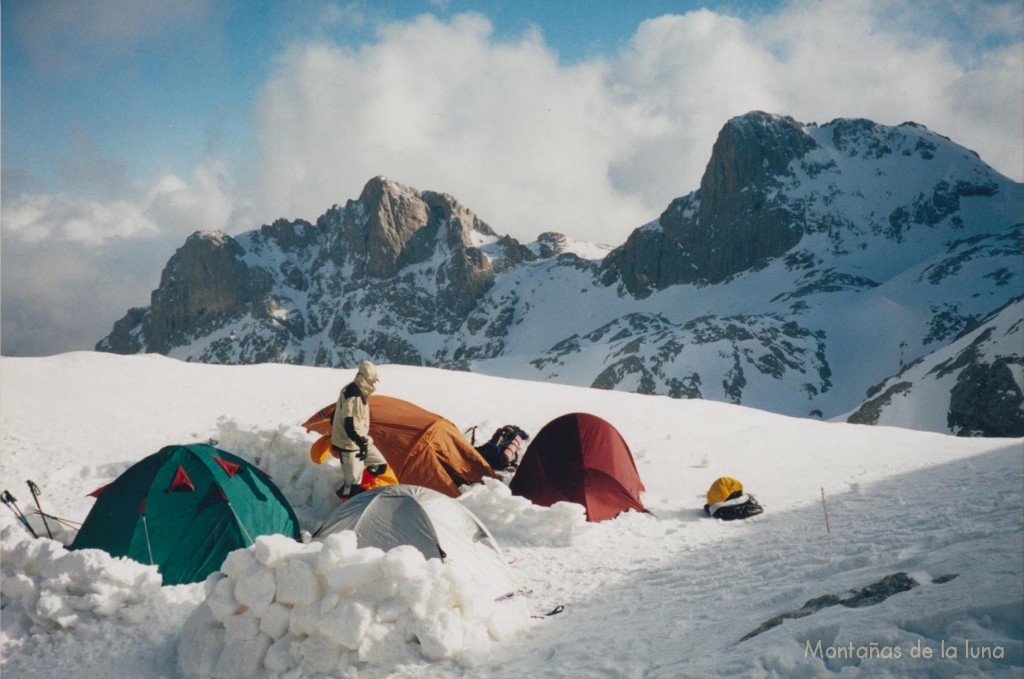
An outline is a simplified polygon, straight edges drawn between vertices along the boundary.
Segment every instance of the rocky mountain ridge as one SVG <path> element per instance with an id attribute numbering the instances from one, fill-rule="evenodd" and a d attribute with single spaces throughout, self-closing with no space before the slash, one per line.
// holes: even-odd
<path id="1" fill-rule="evenodd" d="M 673 396 L 710 398 L 791 414 L 881 422 L 921 394 L 946 402 L 930 406 L 948 414 L 955 389 L 962 404 L 969 387 L 943 379 L 948 395 L 912 386 L 883 402 L 872 390 L 953 344 L 1022 293 L 1024 187 L 993 171 L 972 152 L 912 122 L 891 128 L 862 120 L 840 120 L 820 126 L 755 111 L 727 122 L 719 136 L 699 189 L 673 201 L 657 220 L 635 230 L 622 246 L 608 250 L 548 232 L 529 245 L 499 234 L 450 195 L 413 189 L 378 176 L 368 182 L 358 199 L 330 209 L 314 223 L 282 220 L 236 237 L 210 232 L 195 232 L 169 261 L 149 307 L 130 310 L 96 349 L 121 353 L 158 352 L 188 360 L 225 363 L 283 362 L 348 367 L 367 356 L 382 362 L 437 366 Z M 993 413 L 927 424 L 928 428 L 965 434 L 1024 435 L 1022 399 L 1021 329 L 1005 328 L 1016 341 L 982 344 L 955 373 L 972 384 L 987 384 L 978 371 L 1002 375 L 994 384 L 1010 395 L 983 408 Z"/>

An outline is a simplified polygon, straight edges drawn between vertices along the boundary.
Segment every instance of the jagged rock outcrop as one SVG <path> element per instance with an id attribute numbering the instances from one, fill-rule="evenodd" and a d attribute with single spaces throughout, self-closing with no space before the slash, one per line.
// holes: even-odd
<path id="1" fill-rule="evenodd" d="M 1024 358 L 1015 357 L 1001 357 L 991 363 L 976 362 L 970 365 L 962 372 L 950 395 L 950 403 L 947 421 L 951 430 L 971 435 L 995 437 L 1024 437 L 1024 400 L 1021 387 L 1014 375 L 1015 370 L 1018 375 L 1024 371 Z"/>
<path id="2" fill-rule="evenodd" d="M 623 284 L 631 293 L 642 296 L 675 284 L 701 282 L 714 284 L 784 253 L 799 242 L 803 232 L 799 216 L 775 194 L 783 184 L 783 178 L 791 175 L 790 166 L 819 145 L 794 119 L 757 112 L 729 121 L 719 134 L 698 192 L 673 201 L 658 219 L 660 229 L 645 229 L 634 232 L 618 254 L 607 262 L 608 269 L 618 268 Z"/>
<path id="3" fill-rule="evenodd" d="M 379 176 L 367 182 L 358 200 L 330 209 L 313 225 L 308 222 L 279 220 L 236 238 L 217 232 L 195 232 L 168 262 L 148 309 L 133 309 L 115 324 L 114 330 L 96 349 L 120 353 L 147 351 L 177 355 L 201 337 L 208 337 L 204 350 L 188 358 L 210 362 L 307 361 L 306 344 L 310 337 L 325 337 L 330 345 L 316 347 L 314 363 L 333 365 L 360 353 L 395 362 L 419 364 L 432 360 L 407 340 L 407 335 L 426 332 L 449 333 L 458 328 L 493 283 L 502 255 L 517 263 L 535 256 L 512 238 L 499 239 L 489 226 L 448 194 L 415 190 Z M 473 243 L 496 242 L 495 256 L 487 256 Z M 240 326 L 225 334 L 216 331 L 227 325 Z"/>
<path id="4" fill-rule="evenodd" d="M 147 333 L 151 340 L 150 345 L 158 354 L 167 351 L 205 329 L 211 329 L 215 323 L 222 322 L 243 311 L 259 297 L 269 291 L 269 281 L 266 277 L 255 274 L 243 260 L 244 251 L 234 239 L 222 232 L 197 232 L 188 238 L 183 246 L 176 251 L 162 273 L 160 285 L 152 294 Z"/>

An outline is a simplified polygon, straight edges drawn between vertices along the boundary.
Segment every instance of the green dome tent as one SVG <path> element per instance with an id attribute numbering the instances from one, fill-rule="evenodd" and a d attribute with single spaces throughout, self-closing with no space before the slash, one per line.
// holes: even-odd
<path id="1" fill-rule="evenodd" d="M 98 498 L 69 549 L 96 548 L 146 564 L 157 565 L 166 585 L 201 581 L 220 567 L 229 552 L 249 546 L 260 535 L 279 533 L 299 539 L 299 523 L 293 510 L 281 492 L 266 474 L 241 458 L 208 445 L 195 444 L 168 446 L 136 463 L 111 483 L 93 493 Z"/>

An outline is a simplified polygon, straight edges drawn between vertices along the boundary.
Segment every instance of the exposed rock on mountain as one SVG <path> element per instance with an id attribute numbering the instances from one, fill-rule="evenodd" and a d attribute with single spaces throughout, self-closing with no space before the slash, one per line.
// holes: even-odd
<path id="1" fill-rule="evenodd" d="M 378 176 L 367 183 L 358 200 L 330 210 L 314 224 L 282 220 L 235 238 L 222 233 L 198 232 L 169 261 L 149 309 L 134 309 L 116 325 L 113 333 L 98 344 L 96 349 L 124 353 L 151 351 L 207 362 L 250 362 L 273 361 L 338 365 L 355 360 L 353 356 L 371 355 L 402 363 L 421 364 L 430 360 L 407 337 L 431 332 L 439 336 L 456 331 L 493 283 L 500 260 L 485 255 L 476 245 L 494 242 L 496 255 L 518 264 L 534 256 L 511 238 L 499 239 L 491 228 L 447 194 L 417 191 Z"/>
<path id="2" fill-rule="evenodd" d="M 849 416 L 847 422 L 907 426 L 911 421 L 919 428 L 924 416 L 931 419 L 933 429 L 942 430 L 944 426 L 954 433 L 971 436 L 1024 437 L 1024 396 L 1020 376 L 1024 368 L 1024 358 L 1021 354 L 1024 340 L 1024 296 L 1019 296 L 962 333 L 951 343 L 909 365 L 899 373 L 873 389 L 871 394 L 882 392 L 880 396 L 871 397 Z M 923 415 L 914 411 L 922 403 L 934 403 L 937 407 Z"/>
<path id="3" fill-rule="evenodd" d="M 715 144 L 698 192 L 673 201 L 659 219 L 660 229 L 639 230 L 632 234 L 623 248 L 605 263 L 612 272 L 617 268 L 625 287 L 633 294 L 643 296 L 651 291 L 682 283 L 718 283 L 730 276 L 764 263 L 769 258 L 783 254 L 799 242 L 803 232 L 803 216 L 791 209 L 780 192 L 786 179 L 795 176 L 792 165 L 819 145 L 793 119 L 754 113 L 731 121 L 722 130 Z"/>
<path id="4" fill-rule="evenodd" d="M 149 334 L 156 342 L 151 346 L 155 352 L 162 353 L 188 341 L 197 334 L 215 329 L 216 325 L 231 321 L 239 311 L 245 309 L 261 295 L 269 292 L 270 282 L 268 277 L 253 273 L 243 259 L 244 251 L 235 240 L 226 234 L 213 232 L 199 232 L 192 235 L 170 260 L 162 275 L 160 286 L 152 295 L 149 319 Z"/>
<path id="5" fill-rule="evenodd" d="M 1016 344 L 998 344 L 984 328 L 1006 323 L 1007 304 L 1024 293 L 1024 186 L 999 175 L 968 150 L 912 122 L 891 128 L 863 120 L 839 120 L 820 126 L 755 111 L 725 124 L 698 190 L 674 200 L 657 220 L 635 230 L 621 247 L 610 249 L 546 232 L 530 245 L 499 234 L 447 194 L 416 190 L 379 177 L 369 181 L 358 199 L 331 208 L 314 223 L 282 220 L 240 236 L 198 232 L 170 259 L 149 308 L 130 310 L 96 348 L 123 353 L 154 351 L 189 360 L 230 363 L 270 361 L 349 367 L 364 357 L 680 397 L 721 400 L 796 415 L 885 423 L 972 435 L 1017 435 L 1024 368 L 1018 323 Z M 931 360 L 937 372 L 919 372 Z"/>

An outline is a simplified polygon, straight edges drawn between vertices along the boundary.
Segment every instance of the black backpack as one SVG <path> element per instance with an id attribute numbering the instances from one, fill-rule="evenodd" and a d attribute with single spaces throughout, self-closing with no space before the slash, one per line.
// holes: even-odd
<path id="1" fill-rule="evenodd" d="M 495 431 L 490 440 L 478 447 L 476 449 L 492 468 L 496 471 L 515 469 L 518 465 L 520 448 L 524 442 L 529 440 L 530 436 L 526 432 L 514 425 L 506 425 Z"/>
<path id="2" fill-rule="evenodd" d="M 744 503 L 722 507 L 717 510 L 713 517 L 714 518 L 727 521 L 749 518 L 763 513 L 763 508 L 752 495 L 748 495 L 748 500 Z M 706 504 L 704 508 L 706 515 L 711 516 L 710 511 L 710 507 Z M 742 495 L 742 490 L 732 495 L 729 499 Z"/>

